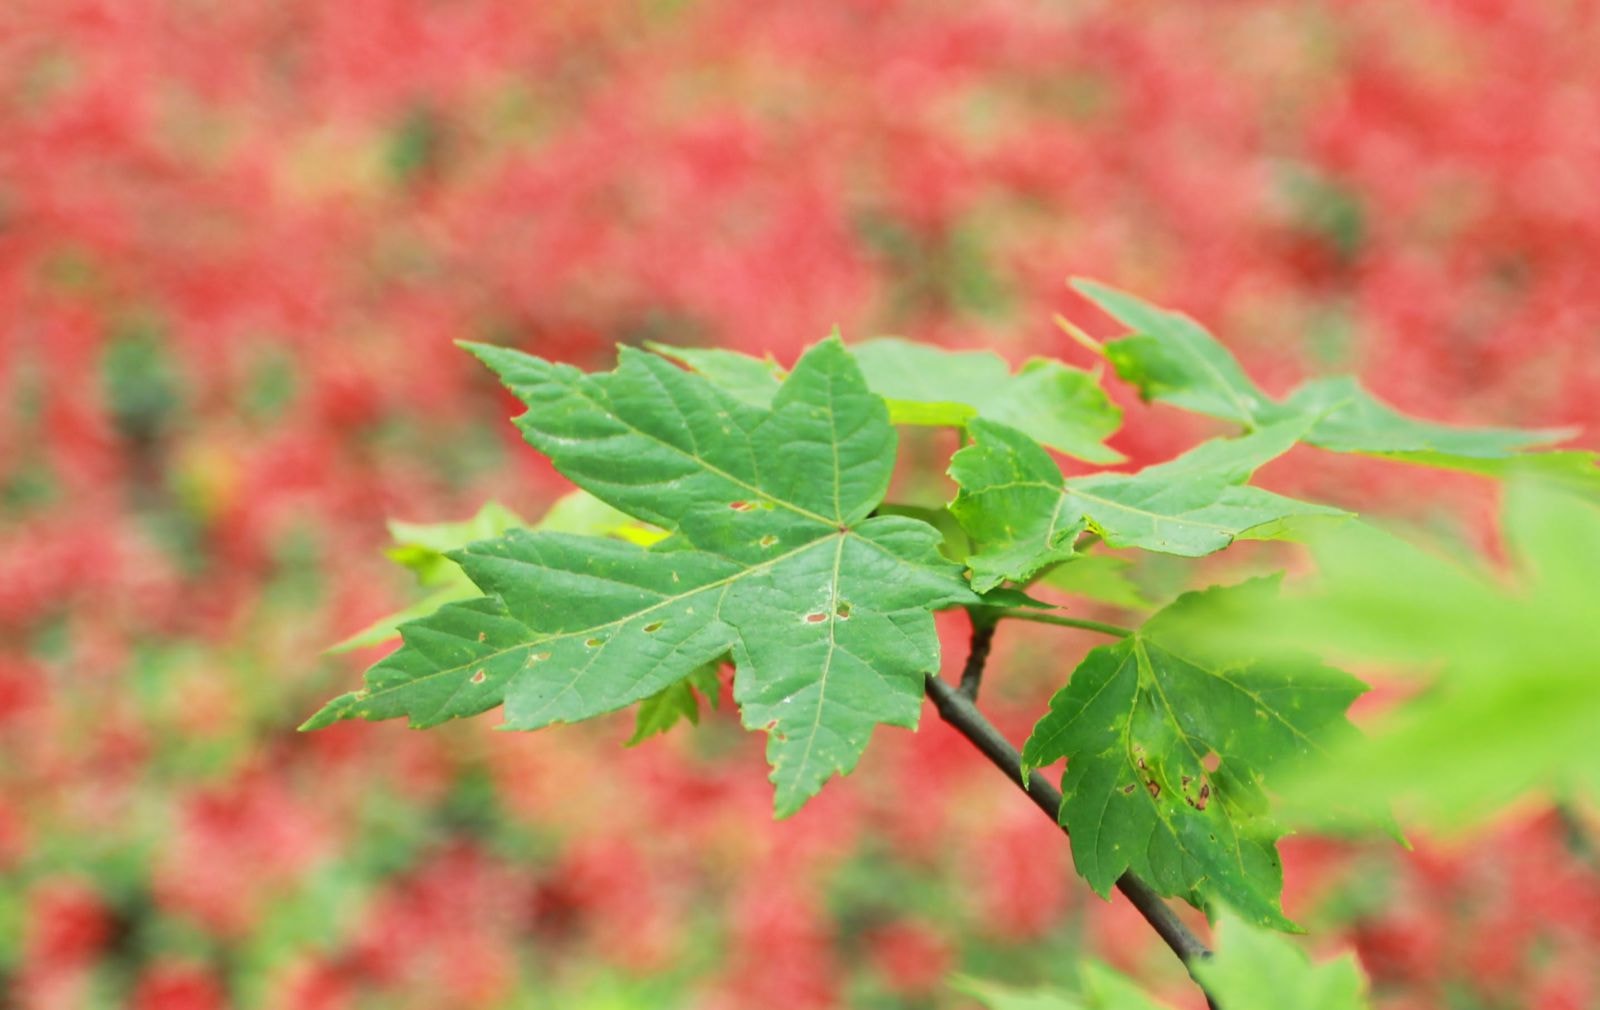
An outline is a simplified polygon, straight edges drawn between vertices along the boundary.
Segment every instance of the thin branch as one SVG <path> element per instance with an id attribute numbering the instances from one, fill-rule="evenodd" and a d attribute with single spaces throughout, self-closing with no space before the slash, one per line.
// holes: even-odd
<path id="1" fill-rule="evenodd" d="M 1063 795 L 1037 772 L 1031 772 L 1024 781 L 1019 752 L 982 714 L 966 696 L 935 675 L 926 677 L 926 691 L 942 718 L 964 736 L 1015 784 L 1019 785 L 1034 804 L 1057 824 Z M 1195 962 L 1211 957 L 1211 952 L 1148 884 L 1128 871 L 1116 880 L 1116 887 L 1134 906 L 1193 975 Z M 1215 1010 L 1215 1003 L 1207 992 L 1207 1003 Z"/>
<path id="2" fill-rule="evenodd" d="M 1117 625 L 1085 619 L 1073 618 L 1046 611 L 1041 611 L 1024 608 L 997 608 L 989 611 L 994 619 L 1006 619 L 1047 624 L 1092 631 L 1118 637 L 1127 637 L 1133 634 L 1133 629 Z"/>
<path id="3" fill-rule="evenodd" d="M 970 701 L 976 702 L 982 679 L 983 672 L 990 653 L 997 625 L 997 618 L 991 611 L 974 609 L 970 611 L 971 631 L 968 655 L 957 690 Z"/>

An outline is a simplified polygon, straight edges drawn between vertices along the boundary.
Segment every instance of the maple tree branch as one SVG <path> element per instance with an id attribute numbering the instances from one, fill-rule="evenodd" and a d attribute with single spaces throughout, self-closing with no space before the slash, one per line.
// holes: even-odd
<path id="1" fill-rule="evenodd" d="M 998 616 L 989 612 L 974 610 L 970 611 L 971 627 L 968 656 L 963 669 L 957 691 L 969 700 L 975 702 L 981 685 L 983 672 L 989 656 L 997 626 Z"/>
<path id="2" fill-rule="evenodd" d="M 926 677 L 926 692 L 942 718 L 966 738 L 1014 783 L 1018 785 L 1035 805 L 1058 825 L 1062 794 L 1039 773 L 1032 770 L 1024 780 L 1019 752 L 978 709 L 971 698 L 959 688 L 953 687 L 934 673 Z M 1117 878 L 1116 887 L 1134 906 L 1171 950 L 1189 969 L 1192 978 L 1194 963 L 1212 956 L 1210 950 L 1178 917 L 1152 887 L 1130 871 Z M 1216 1004 L 1206 992 L 1207 1003 L 1215 1010 Z"/>
<path id="3" fill-rule="evenodd" d="M 1085 619 L 1073 618 L 1053 613 L 1022 608 L 997 608 L 990 611 L 995 618 L 1047 624 L 1092 631 L 1117 637 L 1127 637 L 1133 634 L 1133 629 L 1118 625 Z"/>

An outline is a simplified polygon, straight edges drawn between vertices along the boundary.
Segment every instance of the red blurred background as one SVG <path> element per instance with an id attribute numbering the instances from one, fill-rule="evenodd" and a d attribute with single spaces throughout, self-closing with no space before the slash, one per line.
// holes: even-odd
<path id="1" fill-rule="evenodd" d="M 725 708 L 703 726 L 624 751 L 627 717 L 529 735 L 492 734 L 493 717 L 419 734 L 391 724 L 292 732 L 321 698 L 349 687 L 372 655 L 322 658 L 321 649 L 409 598 L 406 578 L 381 558 L 384 518 L 460 519 L 491 494 L 535 516 L 561 484 L 505 421 L 512 406 L 452 340 L 494 340 L 590 367 L 607 367 L 615 342 L 709 343 L 788 357 L 831 327 L 1089 362 L 1048 320 L 1056 310 L 1106 331 L 1061 280 L 1086 273 L 1206 320 L 1275 392 L 1305 374 L 1351 369 L 1404 410 L 1455 421 L 1583 425 L 1591 448 L 1600 424 L 1600 4 L 1592 0 L 1170 3 L 833 0 L 827 2 L 400 0 L 4 0 L 0 24 L 0 1004 L 23 1010 L 277 1008 L 957 1008 L 942 980 L 957 969 L 1019 982 L 1065 979 L 1085 951 L 1190 997 L 1175 964 L 1125 905 L 1100 903 L 1074 877 L 1061 836 L 930 715 L 920 733 L 881 731 L 859 770 L 788 822 L 772 823 L 760 745 Z M 1355 943 L 1383 1007 L 1566 1010 L 1599 1005 L 1600 872 L 1581 817 L 1528 810 L 1481 838 L 1414 851 L 1296 839 L 1288 845 L 1288 907 L 1320 949 Z M 1337 503 L 1387 509 L 1487 543 L 1493 493 L 1480 482 L 1304 455 L 1274 467 L 1276 486 Z M 1020 739 L 1079 639 L 1006 632 L 989 701 L 998 722 Z M 1177 450 L 1205 429 L 1173 412 L 1137 408 L 1113 444 L 1141 463 Z"/>

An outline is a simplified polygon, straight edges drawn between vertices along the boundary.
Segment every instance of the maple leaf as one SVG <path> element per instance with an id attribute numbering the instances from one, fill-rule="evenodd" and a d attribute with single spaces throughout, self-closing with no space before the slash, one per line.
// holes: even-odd
<path id="1" fill-rule="evenodd" d="M 1289 938 L 1252 928 L 1233 914 L 1222 914 L 1215 929 L 1217 948 L 1212 957 L 1195 962 L 1193 972 L 1217 1005 L 1233 1010 L 1278 1010 L 1287 1006 L 1300 1010 L 1367 1010 L 1370 1004 L 1366 996 L 1366 979 L 1352 954 L 1315 965 Z M 1077 993 L 1050 988 L 1021 989 L 977 979 L 957 977 L 953 986 L 991 1010 L 1172 1010 L 1169 1004 L 1153 999 L 1133 981 L 1096 961 L 1081 964 Z"/>
<path id="2" fill-rule="evenodd" d="M 1297 418 L 1308 422 L 1303 441 L 1321 448 L 1502 477 L 1529 470 L 1600 492 L 1600 473 L 1594 453 L 1579 451 L 1527 452 L 1572 437 L 1571 429 L 1526 429 L 1447 425 L 1410 417 L 1379 401 L 1350 376 L 1310 380 L 1279 401 L 1268 396 L 1245 374 L 1234 355 L 1190 317 L 1156 307 L 1125 292 L 1085 280 L 1074 280 L 1073 288 L 1135 332 L 1104 344 L 1101 351 L 1122 379 L 1135 385 L 1142 397 L 1234 422 L 1252 430 Z"/>
<path id="3" fill-rule="evenodd" d="M 669 684 L 660 691 L 640 702 L 636 715 L 634 732 L 627 742 L 626 746 L 634 746 L 653 736 L 664 734 L 681 722 L 698 725 L 700 714 L 699 695 L 704 695 L 715 708 L 718 702 L 720 685 L 718 677 L 720 663 L 713 662 L 701 666 L 682 679 Z"/>
<path id="4" fill-rule="evenodd" d="M 1218 551 L 1240 537 L 1267 538 L 1286 534 L 1292 521 L 1312 516 L 1344 516 L 1339 510 L 1291 499 L 1244 484 L 1256 468 L 1293 447 L 1306 425 L 1291 420 L 1239 438 L 1211 440 L 1172 460 L 1131 474 L 1106 473 L 1066 479 L 1047 452 L 1024 433 L 992 422 L 977 421 L 969 428 L 975 442 L 954 454 L 949 472 L 961 489 L 950 508 L 979 548 L 966 559 L 979 592 L 1005 580 L 1025 581 L 1044 568 L 1075 556 L 1074 540 L 1086 529 L 1099 533 L 1111 547 L 1130 547 L 1183 556 L 1199 556 Z"/>
<path id="5" fill-rule="evenodd" d="M 1258 607 L 1213 606 L 1196 613 L 1193 637 L 1259 652 L 1313 649 L 1390 669 L 1428 685 L 1428 689 L 1373 720 L 1367 736 L 1347 742 L 1285 783 L 1301 805 L 1395 805 L 1412 821 L 1445 831 L 1466 831 L 1526 797 L 1600 797 L 1600 754 L 1594 746 L 1595 727 L 1600 725 L 1600 587 L 1600 506 L 1562 487 L 1524 478 L 1509 485 L 1502 522 L 1511 562 L 1508 572 L 1447 558 L 1374 528 L 1356 525 L 1311 540 L 1319 574 L 1303 590 Z"/>
<path id="6" fill-rule="evenodd" d="M 1261 579 L 1183 595 L 1123 641 L 1090 651 L 1033 730 L 1023 749 L 1023 765 L 1033 769 L 1067 758 L 1060 820 L 1068 828 L 1077 871 L 1103 896 L 1130 869 L 1163 893 L 1201 902 L 1218 898 L 1263 924 L 1293 929 L 1280 908 L 1281 866 L 1274 846 L 1282 831 L 1268 815 L 1267 781 L 1289 762 L 1325 751 L 1352 730 L 1343 713 L 1366 687 L 1353 677 L 1308 659 L 1285 654 L 1266 661 L 1198 644 L 1186 631 L 1191 610 L 1208 610 L 1219 597 L 1238 610 L 1260 605 L 1275 593 L 1276 579 Z"/>
<path id="7" fill-rule="evenodd" d="M 364 689 L 334 700 L 306 724 L 310 729 L 344 718 L 408 717 L 418 727 L 504 705 L 507 728 L 528 729 L 595 716 L 657 694 L 727 653 L 735 660 L 734 696 L 746 727 L 766 730 L 777 814 L 792 814 L 833 774 L 851 771 L 877 723 L 915 727 L 926 675 L 939 665 L 933 609 L 978 602 L 957 566 L 939 555 L 940 532 L 907 516 L 868 516 L 883 501 L 898 444 L 883 399 L 870 392 L 843 343 L 835 338 L 816 345 L 795 365 L 767 409 L 747 404 L 659 356 L 624 347 L 616 371 L 593 375 L 501 347 L 470 347 L 529 408 L 516 424 L 568 479 L 614 508 L 672 534 L 653 547 L 557 533 L 514 531 L 448 554 L 485 594 L 402 627 L 404 647 L 369 671 Z"/>
<path id="8" fill-rule="evenodd" d="M 893 337 L 879 337 L 850 346 L 871 390 L 887 399 L 892 424 L 961 428 L 980 418 L 1013 426 L 1052 448 L 1093 463 L 1115 463 L 1124 457 L 1102 443 L 1121 426 L 1121 414 L 1092 374 L 1046 358 L 1032 358 L 1014 373 L 1002 357 L 990 351 L 954 351 Z M 660 352 L 681 362 L 742 398 L 764 406 L 775 396 L 781 371 L 773 362 L 721 349 L 659 348 Z"/>
<path id="9" fill-rule="evenodd" d="M 1277 1010 L 1289 1006 L 1300 1010 L 1366 1010 L 1370 1005 L 1366 995 L 1366 980 L 1353 954 L 1347 953 L 1331 961 L 1314 963 L 1288 938 L 1255 929 L 1229 913 L 1221 916 L 1214 931 L 1217 947 L 1214 957 L 1195 963 L 1194 970 L 1199 981 L 1227 1010 Z"/>

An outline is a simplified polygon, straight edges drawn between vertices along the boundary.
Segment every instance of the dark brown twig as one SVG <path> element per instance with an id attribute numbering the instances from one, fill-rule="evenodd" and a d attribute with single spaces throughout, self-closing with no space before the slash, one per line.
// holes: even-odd
<path id="1" fill-rule="evenodd" d="M 1015 784 L 1019 786 L 1036 806 L 1058 824 L 1062 794 L 1035 770 L 1023 778 L 1020 753 L 977 708 L 966 692 L 949 684 L 936 675 L 926 677 L 926 692 L 942 718 L 965 737 Z M 1131 872 L 1126 872 L 1116 882 L 1116 887 L 1134 906 L 1194 976 L 1194 965 L 1212 953 L 1148 884 Z M 977 662 L 977 671 L 973 674 L 973 656 L 969 656 L 961 685 L 966 687 L 971 672 L 974 693 L 982 672 L 982 661 Z M 985 660 L 994 627 L 990 624 L 982 643 Z M 973 635 L 975 646 L 979 643 L 979 623 L 975 621 Z M 1207 1004 L 1216 1010 L 1216 1005 L 1207 992 Z"/>

